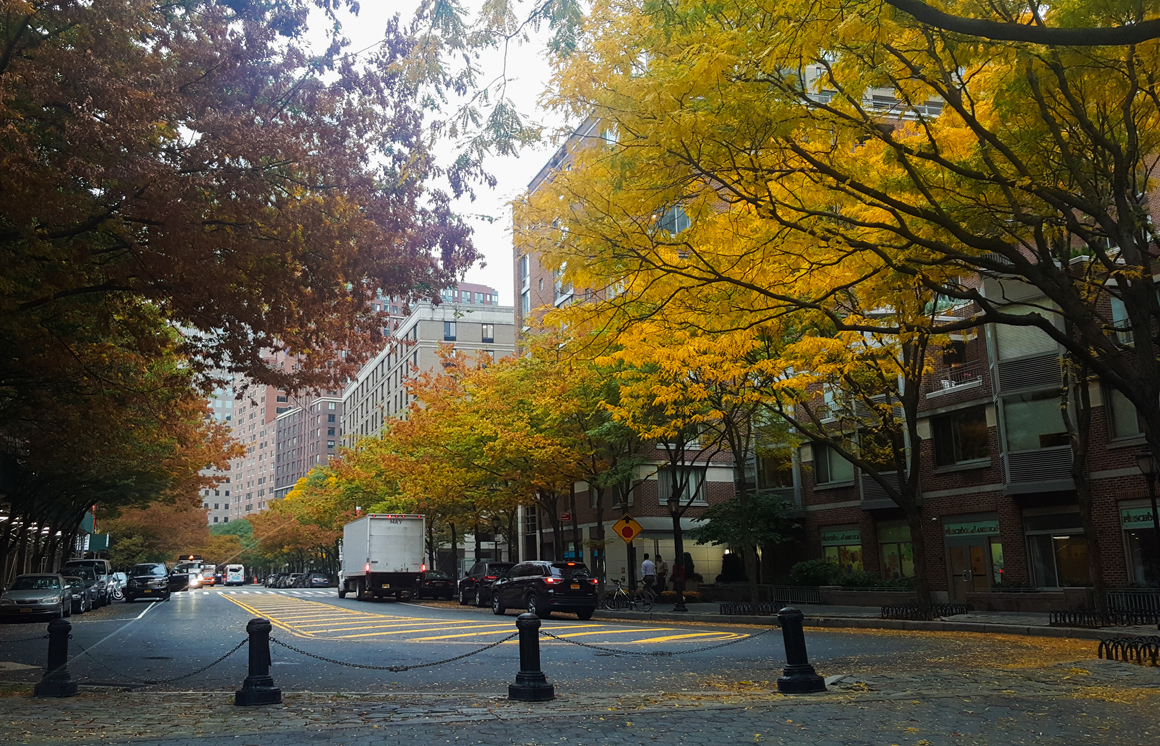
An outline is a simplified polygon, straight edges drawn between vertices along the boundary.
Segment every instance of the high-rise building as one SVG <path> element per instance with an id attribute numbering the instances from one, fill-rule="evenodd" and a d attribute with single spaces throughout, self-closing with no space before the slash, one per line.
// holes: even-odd
<path id="1" fill-rule="evenodd" d="M 405 382 L 418 373 L 435 369 L 440 363 L 439 348 L 451 344 L 456 350 L 475 357 L 485 356 L 492 361 L 513 354 L 515 347 L 514 308 L 497 305 L 498 291 L 483 285 L 460 283 L 456 288 L 443 291 L 439 306 L 425 300 L 413 304 L 407 317 L 399 321 L 390 339 L 378 355 L 367 363 L 343 392 L 340 419 L 343 444 L 350 446 L 360 437 L 379 435 L 385 421 L 405 411 L 411 400 Z"/>

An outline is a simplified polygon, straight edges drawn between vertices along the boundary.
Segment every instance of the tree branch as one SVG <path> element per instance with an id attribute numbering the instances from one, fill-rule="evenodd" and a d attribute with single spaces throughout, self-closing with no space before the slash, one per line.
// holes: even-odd
<path id="1" fill-rule="evenodd" d="M 947 31 L 997 41 L 1009 41 L 1056 46 L 1090 47 L 1099 46 L 1123 46 L 1139 44 L 1160 37 L 1160 19 L 1153 19 L 1128 25 L 1111 27 L 1065 28 L 1026 25 L 957 16 L 946 13 L 918 0 L 883 0 L 889 5 L 910 15 L 921 23 Z"/>

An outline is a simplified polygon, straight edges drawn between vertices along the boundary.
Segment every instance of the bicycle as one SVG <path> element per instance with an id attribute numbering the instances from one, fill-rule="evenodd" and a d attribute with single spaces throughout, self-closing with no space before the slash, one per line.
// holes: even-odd
<path id="1" fill-rule="evenodd" d="M 656 594 L 648 586 L 639 588 L 631 594 L 624 588 L 619 580 L 613 580 L 614 590 L 605 592 L 600 602 L 601 608 L 608 610 L 621 610 L 628 609 L 646 611 L 650 611 L 656 599 Z"/>

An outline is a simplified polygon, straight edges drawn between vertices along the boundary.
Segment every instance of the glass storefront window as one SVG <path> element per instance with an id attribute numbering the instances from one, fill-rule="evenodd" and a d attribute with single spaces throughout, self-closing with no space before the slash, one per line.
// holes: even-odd
<path id="1" fill-rule="evenodd" d="M 827 546 L 823 548 L 825 558 L 839 566 L 847 574 L 863 570 L 861 544 L 855 545 Z"/>
<path id="2" fill-rule="evenodd" d="M 910 539 L 910 531 L 908 526 L 887 526 L 879 526 L 878 532 L 879 544 L 879 553 L 881 558 L 883 577 L 887 579 L 909 578 L 914 576 L 914 562 L 913 551 Z"/>
<path id="3" fill-rule="evenodd" d="M 1070 587 L 1091 585 L 1091 581 L 1088 563 L 1088 546 L 1086 537 L 1077 534 L 1065 535 L 1037 534 L 1028 537 L 1033 577 L 1035 584 L 1040 587 Z"/>
<path id="4" fill-rule="evenodd" d="M 1002 587 L 1003 582 L 1004 564 L 1002 544 L 997 537 L 991 537 L 990 542 L 992 577 L 992 586 Z"/>
<path id="5" fill-rule="evenodd" d="M 1127 540 L 1130 565 L 1130 577 L 1132 582 L 1141 586 L 1154 587 L 1160 585 L 1160 568 L 1157 564 L 1157 537 L 1154 529 L 1135 528 L 1125 531 Z"/>

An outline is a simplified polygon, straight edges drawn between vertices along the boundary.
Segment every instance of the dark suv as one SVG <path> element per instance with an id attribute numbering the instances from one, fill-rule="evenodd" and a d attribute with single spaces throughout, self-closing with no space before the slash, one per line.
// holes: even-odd
<path id="1" fill-rule="evenodd" d="M 491 600 L 491 589 L 497 579 L 505 574 L 512 568 L 514 563 L 494 561 L 477 561 L 468 571 L 458 584 L 458 600 L 461 605 L 471 604 L 480 607 L 489 605 Z"/>
<path id="2" fill-rule="evenodd" d="M 553 611 L 573 612 L 582 620 L 590 619 L 597 605 L 597 579 L 590 574 L 586 566 L 579 562 L 562 562 L 532 561 L 516 564 L 506 576 L 495 583 L 492 589 L 492 609 L 494 614 L 501 615 L 509 608 L 521 608 L 541 618 L 548 619 Z"/>

